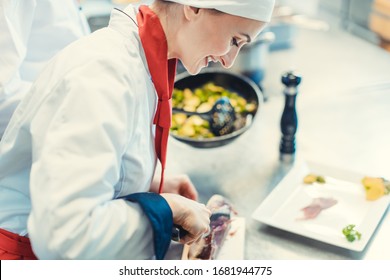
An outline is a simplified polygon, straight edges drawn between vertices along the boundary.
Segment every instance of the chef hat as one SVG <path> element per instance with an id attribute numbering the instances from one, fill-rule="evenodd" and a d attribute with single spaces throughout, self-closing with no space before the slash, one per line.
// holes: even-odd
<path id="1" fill-rule="evenodd" d="M 265 22 L 269 22 L 271 18 L 275 0 L 167 0 L 169 1 L 178 3 L 199 8 L 206 8 L 215 9 L 228 14 L 234 15 Z"/>

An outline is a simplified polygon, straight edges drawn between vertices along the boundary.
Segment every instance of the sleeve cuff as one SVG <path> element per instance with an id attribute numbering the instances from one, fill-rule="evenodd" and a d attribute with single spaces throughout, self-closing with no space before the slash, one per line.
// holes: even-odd
<path id="1" fill-rule="evenodd" d="M 146 192 L 142 193 L 134 193 L 120 198 L 133 202 L 137 202 L 141 207 L 146 215 L 149 219 L 153 229 L 154 243 L 155 254 L 157 260 L 161 260 L 165 258 L 164 257 L 170 245 L 173 223 L 172 211 L 165 199 L 160 195 L 155 193 L 150 192 Z"/>

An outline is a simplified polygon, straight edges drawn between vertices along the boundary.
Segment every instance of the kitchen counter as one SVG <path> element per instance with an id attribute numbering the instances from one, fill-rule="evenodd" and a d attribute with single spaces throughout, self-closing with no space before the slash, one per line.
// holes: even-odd
<path id="1" fill-rule="evenodd" d="M 251 129 L 231 144 L 222 147 L 210 149 L 196 149 L 177 141 L 171 137 L 169 145 L 167 173 L 187 173 L 198 188 L 201 201 L 205 202 L 213 193 L 219 193 L 229 198 L 237 208 L 239 215 L 246 218 L 245 259 L 287 260 L 300 259 L 326 260 L 349 259 L 390 259 L 390 216 L 387 210 L 364 252 L 357 252 L 333 246 L 259 223 L 251 218 L 253 212 L 287 173 L 291 165 L 279 162 L 280 122 L 284 104 L 283 86 L 280 81 L 282 73 L 288 70 L 297 70 L 302 76 L 302 81 L 297 98 L 297 111 L 299 123 L 296 138 L 297 158 L 313 161 L 374 176 L 390 177 L 390 54 L 380 48 L 335 28 L 327 32 L 322 32 L 299 29 L 292 48 L 270 53 L 267 70 L 263 85 L 268 97 L 266 102 L 262 105 Z"/>

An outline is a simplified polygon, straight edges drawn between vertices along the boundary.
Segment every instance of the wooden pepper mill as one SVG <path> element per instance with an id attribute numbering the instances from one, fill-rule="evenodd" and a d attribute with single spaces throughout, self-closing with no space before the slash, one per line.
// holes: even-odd
<path id="1" fill-rule="evenodd" d="M 298 122 L 296 110 L 296 98 L 298 91 L 298 86 L 301 81 L 301 77 L 292 71 L 289 71 L 282 75 L 281 82 L 286 86 L 283 92 L 285 96 L 285 106 L 282 114 L 281 121 L 281 128 L 282 136 L 279 149 L 280 149 L 280 160 L 284 162 L 290 163 L 294 161 L 295 157 L 295 135 L 297 130 Z"/>

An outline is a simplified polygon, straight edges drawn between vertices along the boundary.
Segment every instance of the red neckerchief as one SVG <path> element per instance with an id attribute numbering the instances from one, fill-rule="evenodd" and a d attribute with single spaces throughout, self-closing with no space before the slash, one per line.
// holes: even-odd
<path id="1" fill-rule="evenodd" d="M 158 17 L 148 6 L 141 5 L 137 17 L 140 38 L 142 43 L 152 80 L 158 95 L 158 99 L 157 110 L 154 119 L 154 124 L 156 125 L 155 146 L 157 156 L 161 163 L 162 170 L 161 173 L 161 179 L 158 193 L 162 192 L 166 159 L 169 130 L 171 125 L 172 103 L 172 93 L 174 85 L 174 80 L 176 71 L 177 59 L 172 59 L 168 60 L 168 48 L 165 34 Z"/>

